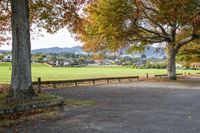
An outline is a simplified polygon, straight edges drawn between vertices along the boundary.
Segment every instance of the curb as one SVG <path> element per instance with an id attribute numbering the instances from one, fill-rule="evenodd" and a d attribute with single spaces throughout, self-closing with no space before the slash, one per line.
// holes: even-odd
<path id="1" fill-rule="evenodd" d="M 14 113 L 17 113 L 29 111 L 35 109 L 40 109 L 54 107 L 59 106 L 59 107 L 63 106 L 64 102 L 64 98 L 60 97 L 55 98 L 57 99 L 52 99 L 44 101 L 40 102 L 42 101 L 33 102 L 19 105 L 9 108 L 5 109 L 0 109 L 0 116 L 7 115 Z"/>

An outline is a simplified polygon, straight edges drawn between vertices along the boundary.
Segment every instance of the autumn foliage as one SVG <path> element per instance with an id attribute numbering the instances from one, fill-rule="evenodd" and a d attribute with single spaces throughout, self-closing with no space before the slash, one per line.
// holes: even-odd
<path id="1" fill-rule="evenodd" d="M 143 0 L 114 0 L 116 1 L 108 0 L 98 0 L 93 3 L 88 5 L 84 11 L 86 15 L 83 17 L 82 22 L 83 27 L 81 31 L 77 31 L 78 38 L 83 41 L 86 49 L 94 50 L 107 48 L 112 49 L 117 49 L 126 46 L 134 47 L 140 45 L 140 46 L 150 44 L 167 42 L 165 43 L 179 42 L 182 44 L 177 44 L 177 50 L 183 45 L 188 42 L 182 42 L 184 39 L 193 35 L 192 39 L 187 41 L 192 41 L 199 38 L 200 21 L 199 0 L 177 0 L 173 1 L 169 0 L 151 0 L 147 1 Z"/>
<path id="2" fill-rule="evenodd" d="M 29 0 L 30 20 L 30 29 L 34 36 L 40 35 L 40 29 L 43 28 L 47 30 L 47 32 L 51 33 L 55 33 L 57 31 L 62 28 L 68 28 L 72 31 L 76 29 L 78 29 L 79 13 L 83 5 L 88 3 L 91 1 L 89 0 L 47 0 L 49 1 L 43 0 Z M 10 0 L 0 0 L 0 45 L 7 44 L 9 44 L 11 39 L 11 5 Z"/>
<path id="3" fill-rule="evenodd" d="M 176 56 L 182 48 L 189 44 L 192 48 L 194 43 L 197 44 L 200 38 L 200 0 L 131 0 L 59 0 L 50 0 L 46 1 L 40 0 L 29 0 L 30 16 L 30 26 L 33 31 L 39 28 L 45 28 L 49 33 L 54 33 L 60 29 L 66 27 L 72 32 L 76 34 L 76 38 L 80 40 L 84 43 L 84 47 L 86 51 L 102 51 L 109 50 L 116 51 L 122 48 L 127 47 L 133 50 L 141 50 L 150 45 L 155 44 L 165 46 L 168 51 L 168 75 L 171 79 L 175 79 L 176 67 L 175 69 Z M 0 0 L 0 33 L 1 31 L 0 40 L 1 44 L 5 43 L 9 38 L 7 34 L 10 30 L 10 0 Z"/>
<path id="4" fill-rule="evenodd" d="M 82 18 L 82 30 L 77 31 L 77 36 L 84 44 L 84 48 L 89 51 L 95 51 L 108 49 L 109 50 L 117 50 L 121 48 L 128 47 L 133 50 L 139 50 L 143 49 L 148 46 L 154 44 L 165 46 L 168 50 L 168 76 L 172 79 L 176 79 L 175 75 L 176 71 L 175 63 L 176 61 L 176 56 L 183 46 L 196 43 L 200 38 L 200 0 L 147 0 L 149 1 L 143 0 L 97 0 L 92 3 L 88 5 L 84 11 L 86 15 Z"/>

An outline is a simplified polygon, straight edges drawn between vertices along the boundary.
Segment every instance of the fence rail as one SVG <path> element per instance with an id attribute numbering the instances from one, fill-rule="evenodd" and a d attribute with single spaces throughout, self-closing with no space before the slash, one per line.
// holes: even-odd
<path id="1" fill-rule="evenodd" d="M 92 82 L 94 85 L 96 81 L 101 81 L 105 80 L 108 84 L 110 80 L 118 80 L 119 82 L 123 79 L 129 79 L 127 80 L 131 81 L 131 79 L 137 79 L 138 81 L 139 77 L 140 76 L 130 76 L 128 77 L 115 77 L 99 78 L 86 79 L 70 80 L 66 80 L 50 81 L 41 81 L 41 79 L 39 76 L 38 81 L 33 82 L 33 85 L 38 85 L 38 91 L 42 90 L 41 89 L 41 85 L 45 85 L 52 84 L 55 88 L 56 86 L 56 84 L 72 83 L 74 83 L 76 87 L 78 84 L 78 83 L 85 82 Z"/>
<path id="2" fill-rule="evenodd" d="M 55 89 L 57 84 L 72 83 L 76 86 L 78 86 L 78 83 L 88 82 L 92 82 L 92 84 L 95 84 L 97 80 L 98 81 L 106 81 L 106 83 L 109 83 L 111 79 L 112 80 L 118 80 L 120 83 L 122 79 L 129 79 L 127 80 L 131 81 L 131 79 L 135 79 L 139 80 L 139 76 L 130 76 L 126 77 L 114 77 L 98 78 L 85 79 L 71 80 L 66 80 L 50 81 L 41 81 L 41 79 L 39 76 L 38 81 L 34 81 L 33 84 L 34 85 L 38 85 L 38 90 L 40 93 L 41 89 L 41 85 L 48 85 L 52 84 L 54 87 Z M 161 77 L 159 78 L 163 77 L 167 77 L 169 75 L 165 74 L 160 74 L 158 75 L 154 75 L 154 78 Z M 147 72 L 146 76 L 147 80 L 149 78 L 149 74 Z M 176 76 L 183 75 L 183 73 L 177 73 Z M 196 74 L 200 74 L 200 73 L 196 73 Z M 190 73 L 187 74 L 190 75 Z M 186 76 L 186 73 L 185 74 Z"/>
<path id="3" fill-rule="evenodd" d="M 161 77 L 167 77 L 169 75 L 165 74 L 160 74 L 158 75 L 154 75 L 154 78 Z M 177 73 L 176 76 L 183 75 L 183 73 Z"/>

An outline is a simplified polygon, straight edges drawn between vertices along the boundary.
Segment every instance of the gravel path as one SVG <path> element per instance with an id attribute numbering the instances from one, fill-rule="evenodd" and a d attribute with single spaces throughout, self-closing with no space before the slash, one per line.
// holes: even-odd
<path id="1" fill-rule="evenodd" d="M 21 133 L 25 132 L 36 133 L 200 133 L 200 77 L 196 76 L 192 76 L 183 83 L 183 81 L 175 82 L 153 82 L 141 81 L 129 83 L 114 84 L 100 85 L 87 87 L 69 88 L 65 89 L 49 90 L 48 93 L 59 95 L 68 98 L 97 100 L 97 105 L 90 107 L 75 108 L 69 107 L 65 107 L 64 112 L 61 113 L 52 120 L 47 121 L 43 121 L 39 119 L 35 121 L 31 121 L 5 130 L 4 132 L 12 133 L 16 128 Z"/>

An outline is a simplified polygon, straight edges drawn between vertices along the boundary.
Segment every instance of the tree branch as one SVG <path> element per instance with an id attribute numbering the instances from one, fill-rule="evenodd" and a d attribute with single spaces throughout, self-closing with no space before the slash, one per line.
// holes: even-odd
<path id="1" fill-rule="evenodd" d="M 5 0 L 5 1 L 0 2 L 0 7 L 2 8 L 1 11 L 4 11 L 10 14 L 11 14 L 10 7 L 11 6 L 9 2 L 9 0 Z"/>
<path id="2" fill-rule="evenodd" d="M 148 29 L 145 28 L 141 26 L 136 24 L 137 27 L 149 33 L 154 34 L 162 38 L 163 38 L 167 39 L 168 37 L 164 35 L 163 35 L 160 33 L 159 32 Z"/>
<path id="3" fill-rule="evenodd" d="M 177 43 L 176 47 L 175 48 L 177 51 L 183 46 L 188 43 L 194 40 L 200 39 L 200 33 L 199 35 L 195 34 L 192 35 L 184 39 Z"/>
<path id="4" fill-rule="evenodd" d="M 150 44 L 157 43 L 161 43 L 167 41 L 163 38 L 158 37 L 160 36 L 150 36 L 146 37 L 148 36 L 142 37 L 144 36 L 140 36 L 136 38 L 129 38 L 128 41 L 133 43 L 134 42 L 139 42 L 143 41 L 149 43 Z"/>
<path id="5" fill-rule="evenodd" d="M 153 18 L 149 16 L 147 12 L 146 13 L 145 9 L 151 11 L 155 12 L 155 13 L 159 14 L 159 13 L 156 9 L 145 6 L 146 5 L 142 3 L 143 8 L 146 8 L 142 10 L 142 11 L 146 17 L 147 18 L 154 24 L 159 27 L 163 34 L 168 37 L 169 35 L 166 31 L 163 26 L 156 22 Z"/>

